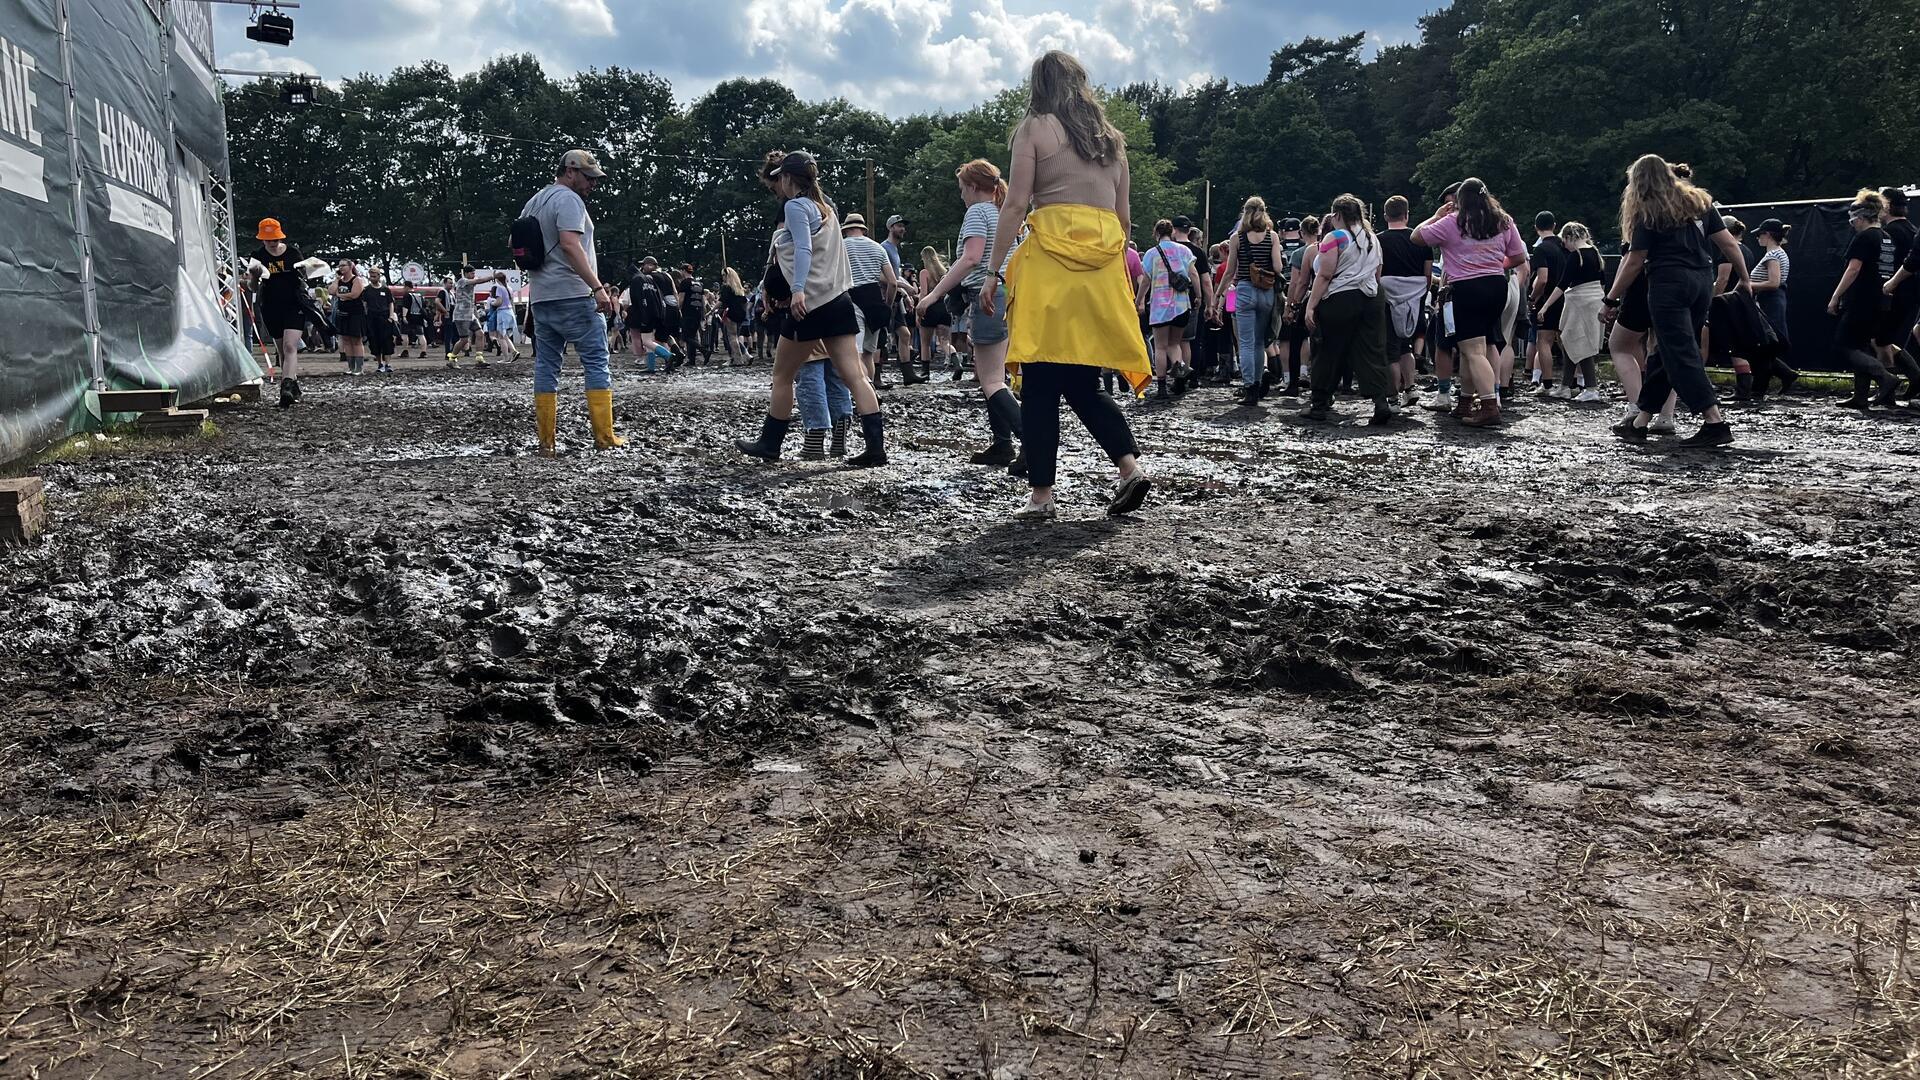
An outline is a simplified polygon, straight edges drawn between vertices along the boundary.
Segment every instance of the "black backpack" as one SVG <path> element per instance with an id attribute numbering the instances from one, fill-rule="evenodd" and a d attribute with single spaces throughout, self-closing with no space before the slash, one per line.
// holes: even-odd
<path id="1" fill-rule="evenodd" d="M 510 227 L 510 248 L 514 262 L 520 268 L 529 272 L 540 270 L 546 263 L 549 250 L 541 223 L 536 216 L 528 215 L 517 218 Z"/>

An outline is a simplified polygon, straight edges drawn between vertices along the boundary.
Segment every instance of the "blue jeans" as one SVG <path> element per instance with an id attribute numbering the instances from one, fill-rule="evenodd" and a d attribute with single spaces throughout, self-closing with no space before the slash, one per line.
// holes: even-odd
<path id="1" fill-rule="evenodd" d="M 590 390 L 611 389 L 606 322 L 599 313 L 591 296 L 538 302 L 532 305 L 534 328 L 534 387 L 536 394 L 557 392 L 559 373 L 566 345 L 571 343 L 578 353 L 585 375 L 586 388 Z"/>
<path id="2" fill-rule="evenodd" d="M 795 383 L 796 401 L 805 430 L 813 431 L 830 429 L 832 421 L 853 416 L 853 403 L 850 391 L 837 374 L 829 360 L 821 359 L 805 363 L 797 374 Z"/>
<path id="3" fill-rule="evenodd" d="M 1275 304 L 1275 291 L 1270 289 L 1256 289 L 1249 281 L 1235 284 L 1236 306 L 1234 317 L 1237 334 L 1242 379 L 1245 384 L 1252 385 L 1260 381 L 1263 376 L 1267 333 Z"/>

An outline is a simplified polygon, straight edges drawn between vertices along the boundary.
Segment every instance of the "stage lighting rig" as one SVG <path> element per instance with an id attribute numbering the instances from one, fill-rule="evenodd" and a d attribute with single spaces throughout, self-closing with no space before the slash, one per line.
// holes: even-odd
<path id="1" fill-rule="evenodd" d="M 294 23 L 291 17 L 282 13 L 275 4 L 269 11 L 262 12 L 255 6 L 253 19 L 246 29 L 245 36 L 249 39 L 270 45 L 289 46 L 293 38 Z"/>

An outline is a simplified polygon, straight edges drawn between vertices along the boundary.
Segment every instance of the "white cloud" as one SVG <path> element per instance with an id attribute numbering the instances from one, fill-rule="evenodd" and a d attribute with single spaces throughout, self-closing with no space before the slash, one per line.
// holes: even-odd
<path id="1" fill-rule="evenodd" d="M 1437 0 L 1349 0 L 1335 12 L 1303 0 L 469 0 L 331 0 L 297 10 L 298 34 L 290 51 L 251 49 L 228 56 L 256 69 L 315 70 L 332 79 L 438 59 L 459 74 L 475 70 L 497 55 L 531 51 L 556 78 L 581 68 L 618 66 L 655 72 L 671 81 L 678 97 L 688 101 L 727 77 L 778 78 L 804 98 L 841 97 L 888 114 L 963 109 L 1022 80 L 1037 54 L 1058 47 L 1077 54 L 1097 82 L 1113 87 L 1147 79 L 1185 87 L 1219 76 L 1243 82 L 1262 79 L 1272 51 L 1301 36 L 1367 30 L 1372 44 L 1414 37 L 1413 21 Z M 218 40 L 239 42 L 245 8 L 216 8 Z"/>
<path id="2" fill-rule="evenodd" d="M 318 75 L 320 70 L 307 61 L 283 52 L 270 52 L 265 48 L 253 48 L 224 54 L 218 63 L 221 68 L 232 70 L 251 71 L 266 71 Z"/>

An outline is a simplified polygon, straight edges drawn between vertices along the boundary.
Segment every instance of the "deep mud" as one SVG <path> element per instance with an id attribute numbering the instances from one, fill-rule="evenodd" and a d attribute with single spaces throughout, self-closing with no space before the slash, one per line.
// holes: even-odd
<path id="1" fill-rule="evenodd" d="M 564 460 L 531 457 L 524 364 L 519 372 L 407 373 L 385 384 L 316 378 L 298 410 L 228 410 L 215 441 L 46 466 L 54 533 L 0 563 L 0 1074 L 11 1076 L 851 1077 L 1904 1076 L 1920 1075 L 1918 725 L 1920 414 L 1865 420 L 1806 399 L 1736 415 L 1738 449 L 1699 457 L 1613 444 L 1600 413 L 1532 403 L 1500 431 L 1472 432 L 1426 413 L 1402 429 L 1306 425 L 1291 402 L 1238 410 L 1222 389 L 1131 414 L 1160 487 L 1137 521 L 1102 519 L 1105 463 L 1070 421 L 1058 524 L 1015 526 L 1016 481 L 963 463 L 985 426 L 977 395 L 944 383 L 890 393 L 894 465 L 749 464 L 729 449 L 764 407 L 765 369 L 617 383 L 625 452 L 589 452 L 579 399 L 563 397 Z"/>

